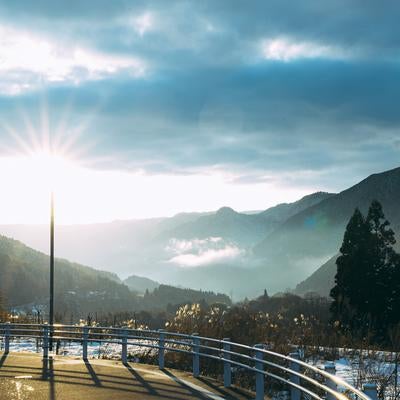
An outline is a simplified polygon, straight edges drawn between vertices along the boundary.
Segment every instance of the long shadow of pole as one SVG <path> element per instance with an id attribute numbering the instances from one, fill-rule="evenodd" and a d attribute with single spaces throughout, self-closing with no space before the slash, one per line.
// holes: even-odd
<path id="1" fill-rule="evenodd" d="M 0 368 L 2 367 L 4 363 L 7 358 L 8 354 L 6 353 L 4 353 L 0 359 Z"/>
<path id="2" fill-rule="evenodd" d="M 136 380 L 150 393 L 148 394 L 154 395 L 158 395 L 158 392 L 144 379 L 143 379 L 137 371 L 136 372 L 129 363 L 125 362 L 123 364 Z"/>
<path id="3" fill-rule="evenodd" d="M 49 400 L 54 400 L 56 399 L 55 390 L 54 371 L 53 358 L 43 358 L 42 363 L 42 378 L 43 380 L 47 380 L 49 383 Z"/>
<path id="4" fill-rule="evenodd" d="M 210 399 L 210 397 L 187 385 L 178 377 L 176 376 L 171 372 L 163 368 L 162 372 L 169 377 L 183 388 L 184 388 L 189 391 L 192 395 L 197 397 L 198 399 L 202 399 L 207 400 L 205 399 Z"/>
<path id="5" fill-rule="evenodd" d="M 85 358 L 84 362 L 87 369 L 95 385 L 95 386 L 100 387 L 102 386 L 102 384 L 96 373 L 87 358 L 86 360 Z"/>
<path id="6" fill-rule="evenodd" d="M 226 389 L 219 386 L 214 383 L 209 379 L 201 377 L 198 377 L 197 380 L 198 380 L 206 385 L 215 391 L 219 393 L 227 400 L 233 400 L 238 398 L 234 395 L 235 394 L 239 396 L 243 396 L 241 397 L 251 399 L 254 398 L 247 395 L 247 394 L 240 390 L 234 387 L 229 387 L 229 391 L 233 393 L 235 393 L 233 394 L 228 393 Z"/>

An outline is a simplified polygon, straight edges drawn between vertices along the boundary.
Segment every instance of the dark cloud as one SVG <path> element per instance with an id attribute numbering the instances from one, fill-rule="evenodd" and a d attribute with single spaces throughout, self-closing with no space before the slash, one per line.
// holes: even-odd
<path id="1" fill-rule="evenodd" d="M 218 169 L 237 173 L 236 182 L 264 182 L 275 172 L 285 173 L 287 185 L 319 184 L 329 179 L 333 189 L 376 170 L 394 167 L 398 162 L 400 79 L 399 59 L 400 39 L 400 7 L 398 2 L 348 1 L 337 0 L 328 2 L 238 1 L 171 2 L 85 1 L 60 3 L 47 1 L 29 2 L 10 2 L 0 5 L 0 19 L 17 28 L 30 29 L 68 45 L 77 44 L 112 54 L 140 57 L 148 63 L 149 70 L 145 78 L 133 79 L 118 75 L 94 82 L 48 84 L 42 89 L 0 98 L 0 117 L 3 122 L 0 145 L 13 143 L 4 126 L 12 125 L 21 135 L 27 128 L 19 116 L 21 109 L 31 117 L 34 126 L 40 126 L 39 110 L 44 90 L 49 109 L 50 125 L 55 127 L 68 108 L 65 126 L 74 133 L 79 126 L 82 133 L 76 143 L 89 143 L 98 168 L 142 168 L 149 173 L 188 173 Z M 315 43 L 338 51 L 337 57 L 298 58 L 287 62 L 262 60 L 261 41 L 281 36 L 299 42 Z M 154 16 L 154 25 L 141 36 L 131 21 L 147 12 Z"/>

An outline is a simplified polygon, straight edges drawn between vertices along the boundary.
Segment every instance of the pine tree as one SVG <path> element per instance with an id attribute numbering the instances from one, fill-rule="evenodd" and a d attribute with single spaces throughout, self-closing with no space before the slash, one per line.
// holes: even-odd
<path id="1" fill-rule="evenodd" d="M 398 328 L 396 329 L 400 329 L 400 270 L 400 255 L 396 253 L 391 257 L 389 265 L 388 279 L 391 283 L 390 288 L 387 293 L 387 306 L 386 304 L 388 322 L 391 326 L 395 327 L 397 324 Z"/>
<path id="2" fill-rule="evenodd" d="M 400 321 L 400 316 L 398 310 L 400 306 L 400 256 L 392 249 L 395 242 L 394 232 L 389 227 L 390 223 L 385 218 L 381 204 L 377 201 L 372 201 L 366 219 L 357 208 L 346 227 L 343 242 L 337 262 L 337 273 L 335 277 L 335 285 L 331 292 L 332 302 L 331 309 L 334 320 L 340 321 L 341 327 L 354 333 L 357 332 L 363 335 L 369 330 L 373 332 L 377 338 L 383 339 L 387 333 L 389 328 Z"/>
<path id="3" fill-rule="evenodd" d="M 389 304 L 391 300 L 394 282 L 391 278 L 396 256 L 393 246 L 396 242 L 393 230 L 389 228 L 390 224 L 385 218 L 381 204 L 376 200 L 371 203 L 366 220 L 370 230 L 369 257 L 368 271 L 364 278 L 365 286 L 367 286 L 370 295 L 368 299 L 365 312 L 368 312 L 371 318 L 371 323 L 376 329 L 380 330 L 386 327 L 389 322 L 390 309 Z"/>
<path id="4" fill-rule="evenodd" d="M 331 310 L 334 319 L 340 321 L 344 329 L 353 329 L 360 323 L 355 319 L 359 319 L 360 315 L 359 310 L 360 304 L 364 302 L 368 294 L 365 291 L 360 279 L 368 265 L 367 254 L 369 234 L 367 222 L 357 207 L 346 228 L 342 245 L 340 249 L 341 254 L 337 259 L 337 273 L 335 277 L 335 285 L 330 294 L 333 299 Z"/>

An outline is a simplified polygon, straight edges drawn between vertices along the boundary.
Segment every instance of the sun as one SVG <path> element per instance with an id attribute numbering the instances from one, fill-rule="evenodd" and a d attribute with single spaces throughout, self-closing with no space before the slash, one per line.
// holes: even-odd
<path id="1" fill-rule="evenodd" d="M 76 164 L 68 157 L 49 150 L 41 150 L 35 151 L 25 157 L 25 161 L 27 174 L 32 176 L 32 179 L 37 179 L 47 185 L 50 192 L 58 191 L 57 190 L 62 182 L 69 178 L 72 171 L 76 168 Z"/>

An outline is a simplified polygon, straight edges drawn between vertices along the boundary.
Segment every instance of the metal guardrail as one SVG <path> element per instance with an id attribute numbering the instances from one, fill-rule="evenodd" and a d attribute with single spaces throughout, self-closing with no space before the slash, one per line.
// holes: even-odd
<path id="1" fill-rule="evenodd" d="M 192 369 L 194 377 L 198 377 L 200 373 L 200 359 L 211 359 L 223 363 L 223 382 L 225 387 L 230 387 L 232 383 L 232 367 L 255 374 L 255 382 L 256 400 L 264 399 L 266 377 L 289 386 L 291 400 L 312 399 L 320 400 L 324 399 L 331 400 L 377 400 L 377 392 L 376 385 L 372 383 L 364 385 L 363 391 L 357 389 L 339 377 L 335 376 L 335 364 L 329 361 L 323 370 L 300 360 L 297 352 L 292 353 L 288 356 L 268 350 L 261 344 L 250 346 L 232 342 L 227 338 L 222 340 L 218 339 L 165 331 L 143 330 L 110 327 L 61 325 L 17 324 L 0 324 L 0 334 L 3 338 L 5 354 L 9 353 L 11 338 L 32 338 L 41 340 L 44 360 L 49 357 L 49 349 L 51 341 L 79 342 L 82 346 L 82 359 L 88 359 L 88 343 L 92 342 L 117 344 L 121 346 L 121 359 L 124 364 L 128 361 L 128 346 L 133 345 L 157 350 L 159 368 L 163 370 L 165 363 L 165 352 L 175 352 L 187 354 L 192 357 Z"/>

